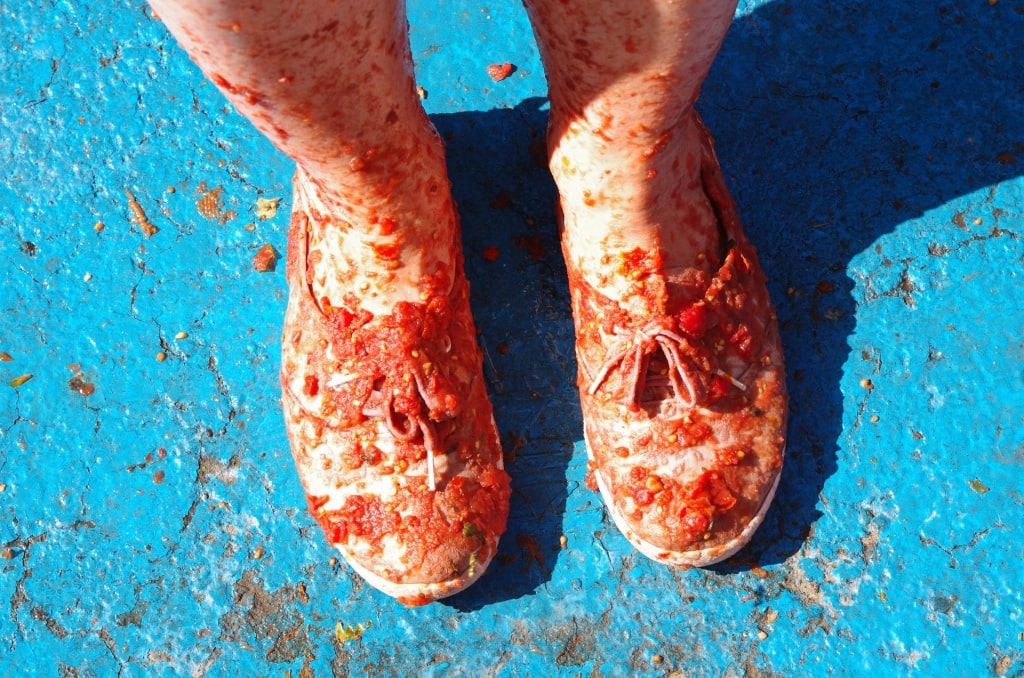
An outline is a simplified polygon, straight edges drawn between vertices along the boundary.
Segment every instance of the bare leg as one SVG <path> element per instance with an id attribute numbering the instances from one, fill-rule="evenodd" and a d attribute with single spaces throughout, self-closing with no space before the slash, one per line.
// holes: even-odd
<path id="1" fill-rule="evenodd" d="M 538 40 L 549 83 L 551 107 L 548 140 L 551 170 L 559 190 L 563 225 L 562 241 L 572 294 L 585 430 L 594 478 L 618 526 L 642 552 L 662 562 L 681 566 L 704 565 L 726 558 L 748 541 L 772 498 L 781 465 L 786 409 L 781 350 L 775 320 L 755 252 L 746 240 L 721 176 L 710 137 L 692 107 L 736 9 L 734 0 L 525 0 Z"/>
<path id="2" fill-rule="evenodd" d="M 153 7 L 191 56 L 240 111 L 297 163 L 288 263 L 290 296 L 283 337 L 282 377 L 284 413 L 294 456 L 312 511 L 328 538 L 369 583 L 409 604 L 421 604 L 459 591 L 479 577 L 494 554 L 507 517 L 508 482 L 484 384 L 463 271 L 457 218 L 449 189 L 442 146 L 415 93 L 404 6 L 402 0 L 265 0 L 150 0 Z"/>
<path id="3" fill-rule="evenodd" d="M 648 275 L 678 275 L 691 268 L 709 272 L 716 265 L 706 257 L 717 251 L 718 231 L 715 213 L 701 186 L 701 131 L 693 115 L 693 105 L 735 10 L 735 1 L 584 1 L 528 0 L 549 81 L 551 105 L 549 143 L 551 166 L 560 190 L 569 256 L 596 289 L 626 304 L 665 304 L 648 293 L 637 297 L 635 285 Z M 608 253 L 636 248 L 660 254 L 660 265 L 649 259 L 632 279 L 615 274 L 622 262 Z"/>
<path id="4" fill-rule="evenodd" d="M 455 228 L 442 145 L 416 97 L 403 3 L 398 0 L 363 2 L 348 0 L 246 3 L 241 0 L 152 0 L 152 6 L 183 47 L 237 109 L 299 165 L 299 184 L 309 200 L 360 233 L 346 245 L 335 279 L 314 279 L 317 295 L 327 294 L 337 306 L 349 289 L 373 288 L 359 298 L 359 306 L 374 313 L 388 313 L 396 300 L 417 301 L 423 274 L 432 274 L 438 266 L 451 267 L 455 257 Z"/>

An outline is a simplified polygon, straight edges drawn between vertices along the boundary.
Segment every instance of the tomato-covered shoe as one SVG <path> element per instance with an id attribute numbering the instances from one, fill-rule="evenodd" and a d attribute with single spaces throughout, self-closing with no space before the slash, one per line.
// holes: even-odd
<path id="1" fill-rule="evenodd" d="M 590 467 L 589 479 L 597 486 L 617 527 L 640 552 L 657 561 L 678 567 L 707 566 L 729 557 L 750 541 L 774 496 L 782 467 L 787 413 L 784 366 L 777 321 L 754 248 L 745 237 L 734 205 L 723 180 L 710 135 L 694 114 L 700 148 L 691 150 L 699 160 L 700 183 L 718 221 L 719 248 L 706 254 L 706 270 L 691 270 L 674 279 L 661 273 L 661 252 L 628 247 L 605 252 L 602 263 L 617 262 L 619 281 L 603 278 L 608 289 L 628 290 L 620 299 L 612 299 L 587 281 L 578 263 L 585 258 L 563 230 L 563 237 L 577 337 L 578 379 Z"/>
<path id="2" fill-rule="evenodd" d="M 354 234 L 350 224 L 319 199 L 317 187 L 299 170 L 296 179 L 287 268 L 290 293 L 283 335 L 282 381 L 284 414 L 293 454 L 311 511 L 331 543 L 369 584 L 408 605 L 424 604 L 460 591 L 480 577 L 495 554 L 508 515 L 509 484 L 482 374 L 482 363 L 469 306 L 454 207 L 445 210 L 448 223 L 438 224 L 433 249 L 421 253 L 440 262 L 418 280 L 413 300 L 386 300 L 388 287 L 376 281 L 388 278 L 389 261 L 396 261 L 399 234 L 386 225 L 373 231 L 378 235 Z"/>

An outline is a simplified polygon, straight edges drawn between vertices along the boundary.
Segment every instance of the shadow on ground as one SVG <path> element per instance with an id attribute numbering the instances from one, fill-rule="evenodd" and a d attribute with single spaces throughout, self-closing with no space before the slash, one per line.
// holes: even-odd
<path id="1" fill-rule="evenodd" d="M 699 106 L 717 140 L 718 152 L 751 238 L 759 247 L 782 323 L 791 395 L 791 415 L 788 457 L 776 502 L 751 546 L 722 569 L 780 562 L 799 549 L 820 513 L 815 505 L 828 477 L 837 470 L 837 451 L 842 447 L 844 398 L 840 385 L 846 361 L 872 360 L 847 341 L 856 329 L 854 282 L 849 276 L 851 259 L 872 247 L 884 258 L 878 239 L 905 222 L 963 196 L 1019 175 L 1024 158 L 1024 76 L 1013 53 L 1024 41 L 1024 4 L 1017 2 L 940 2 L 916 0 L 896 4 L 816 1 L 772 2 L 735 22 L 708 79 Z M 913 284 L 897 272 L 906 262 L 892 261 L 894 288 L 876 291 L 912 303 Z M 934 234 L 937 242 L 968 238 L 962 215 Z"/>
<path id="2" fill-rule="evenodd" d="M 451 605 L 464 611 L 533 593 L 549 579 L 558 558 L 563 516 L 570 485 L 567 475 L 575 441 L 581 438 L 582 425 L 575 385 L 574 341 L 567 286 L 554 217 L 556 191 L 547 170 L 543 141 L 546 122 L 545 99 L 527 99 L 514 108 L 432 116 L 432 120 L 447 144 L 450 177 L 463 224 L 463 243 L 473 308 L 484 356 L 484 370 L 512 481 L 513 496 L 508 528 L 494 563 L 480 583 L 449 600 Z"/>
<path id="3" fill-rule="evenodd" d="M 782 562 L 801 547 L 819 516 L 818 501 L 826 481 L 836 470 L 843 429 L 842 376 L 856 322 L 850 261 L 899 225 L 959 197 L 1019 175 L 1024 154 L 1024 76 L 1010 53 L 1024 40 L 1024 5 L 911 1 L 889 7 L 872 2 L 773 2 L 734 22 L 697 105 L 716 138 L 720 158 L 752 240 L 759 248 L 782 324 L 791 396 L 788 458 L 776 502 L 750 547 L 717 570 L 724 572 Z M 454 190 L 463 218 L 464 244 L 489 385 L 507 450 L 514 448 L 512 516 L 497 560 L 481 584 L 452 599 L 456 608 L 469 609 L 535 592 L 549 578 L 558 554 L 573 441 L 581 439 L 569 303 L 552 208 L 557 195 L 543 164 L 544 101 L 532 98 L 511 109 L 433 116 L 433 121 L 446 140 Z M 905 297 L 914 291 L 900 286 L 878 292 Z M 965 228 L 962 218 L 954 217 L 950 229 Z"/>

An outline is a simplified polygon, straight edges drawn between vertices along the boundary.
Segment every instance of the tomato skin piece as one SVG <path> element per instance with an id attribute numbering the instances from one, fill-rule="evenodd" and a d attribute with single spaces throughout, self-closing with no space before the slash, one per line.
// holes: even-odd
<path id="1" fill-rule="evenodd" d="M 253 266 L 254 270 L 260 273 L 272 272 L 276 270 L 276 266 L 279 256 L 273 246 L 269 244 L 263 244 L 253 257 Z"/>
<path id="2" fill-rule="evenodd" d="M 491 64 L 487 66 L 487 72 L 490 78 L 495 82 L 499 82 L 510 76 L 514 70 L 514 66 L 508 62 L 504 62 L 499 64 Z"/>
<path id="3" fill-rule="evenodd" d="M 637 506 L 645 507 L 653 503 L 655 498 L 654 494 L 644 487 L 634 487 L 632 491 L 632 498 Z"/>
<path id="4" fill-rule="evenodd" d="M 681 524 L 688 538 L 691 542 L 696 541 L 700 535 L 706 533 L 711 524 L 709 517 L 703 513 L 687 513 L 682 516 Z"/>
<path id="5" fill-rule="evenodd" d="M 749 328 L 746 324 L 740 323 L 728 340 L 739 356 L 745 361 L 750 362 L 753 360 L 754 347 L 754 338 Z"/>
<path id="6" fill-rule="evenodd" d="M 712 377 L 708 390 L 708 403 L 714 403 L 729 395 L 733 388 L 732 381 L 721 375 L 716 375 Z"/>

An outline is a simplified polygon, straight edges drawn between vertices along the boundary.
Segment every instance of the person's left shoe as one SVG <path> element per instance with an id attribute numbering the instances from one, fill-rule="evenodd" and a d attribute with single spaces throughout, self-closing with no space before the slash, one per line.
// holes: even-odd
<path id="1" fill-rule="evenodd" d="M 701 174 L 704 190 L 718 218 L 721 235 L 720 251 L 707 253 L 713 272 L 690 281 L 686 304 L 664 305 L 660 313 L 640 316 L 626 309 L 644 307 L 611 300 L 589 285 L 565 252 L 577 337 L 578 379 L 591 474 L 617 527 L 640 552 L 659 562 L 678 567 L 706 566 L 728 558 L 748 543 L 761 523 L 776 491 L 783 461 L 787 413 L 785 374 L 778 325 L 755 250 L 744 235 L 734 205 L 723 180 L 709 133 L 698 120 L 702 135 Z M 620 253 L 627 277 L 630 253 Z M 657 257 L 657 253 L 645 252 L 636 256 Z"/>

